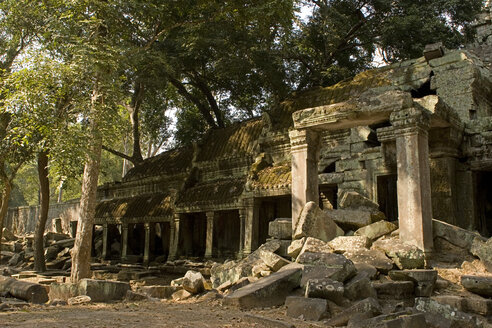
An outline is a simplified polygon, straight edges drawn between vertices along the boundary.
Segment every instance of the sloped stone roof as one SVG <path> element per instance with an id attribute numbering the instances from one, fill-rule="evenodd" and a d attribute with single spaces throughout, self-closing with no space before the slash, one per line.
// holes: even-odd
<path id="1" fill-rule="evenodd" d="M 238 123 L 222 129 L 213 129 L 206 135 L 201 145 L 199 153 L 197 157 L 197 161 L 209 161 L 223 158 L 249 155 L 253 154 L 258 139 L 262 129 L 262 122 L 261 118 L 256 118 L 244 122 Z"/>
<path id="2" fill-rule="evenodd" d="M 272 166 L 269 166 L 263 169 L 256 173 L 255 177 L 251 180 L 251 184 L 250 184 L 253 189 L 269 189 L 284 188 L 290 185 L 292 180 L 291 167 L 290 163 L 279 163 Z"/>
<path id="3" fill-rule="evenodd" d="M 184 172 L 191 167 L 193 156 L 193 148 L 189 146 L 175 149 L 164 152 L 156 156 L 147 159 L 130 170 L 123 179 L 123 181 L 131 181 L 145 178 L 153 176 L 178 174 Z"/>
<path id="4" fill-rule="evenodd" d="M 97 204 L 95 217 L 96 219 L 107 218 L 117 218 L 123 221 L 126 219 L 142 217 L 166 217 L 172 215 L 173 211 L 172 204 L 172 198 L 170 194 L 166 193 L 157 193 L 131 197 L 107 200 L 102 200 Z"/>

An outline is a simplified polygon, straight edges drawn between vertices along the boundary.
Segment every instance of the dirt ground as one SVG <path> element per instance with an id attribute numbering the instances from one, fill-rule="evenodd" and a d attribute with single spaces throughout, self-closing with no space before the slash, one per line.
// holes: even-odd
<path id="1" fill-rule="evenodd" d="M 196 301 L 178 303 L 167 301 L 120 302 L 111 304 L 98 304 L 86 306 L 31 306 L 22 308 L 12 312 L 0 312 L 0 327 L 118 327 L 263 327 L 289 327 L 293 325 L 300 328 L 315 327 L 321 327 L 321 323 L 312 323 L 290 318 L 285 315 L 285 307 L 251 311 L 242 311 L 235 308 L 222 306 L 220 300 L 210 300 L 202 302 Z"/>

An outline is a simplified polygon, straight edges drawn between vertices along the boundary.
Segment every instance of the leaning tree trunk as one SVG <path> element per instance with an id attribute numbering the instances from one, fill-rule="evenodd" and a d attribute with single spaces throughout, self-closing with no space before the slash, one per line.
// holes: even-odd
<path id="1" fill-rule="evenodd" d="M 3 182 L 4 188 L 0 201 L 1 202 L 0 207 L 0 241 L 1 243 L 3 232 L 4 220 L 7 214 L 8 209 L 8 205 L 11 192 L 11 184 L 8 178 L 5 178 Z M 1 261 L 1 251 L 0 253 L 0 263 Z"/>
<path id="2" fill-rule="evenodd" d="M 98 130 L 98 126 L 97 121 L 93 120 L 91 124 L 91 136 L 92 138 L 84 170 L 82 185 L 82 189 L 80 201 L 80 207 L 75 244 L 72 253 L 71 282 L 75 283 L 82 279 L 91 277 L 90 265 L 91 259 L 92 235 L 96 204 L 98 179 L 99 173 L 102 145 L 102 138 Z"/>
<path id="3" fill-rule="evenodd" d="M 48 217 L 49 203 L 49 182 L 48 173 L 49 175 L 48 166 L 48 151 L 41 151 L 38 155 L 38 174 L 40 185 L 40 215 L 35 229 L 34 242 L 34 270 L 37 271 L 42 272 L 46 271 L 46 267 L 44 253 L 44 233 Z"/>

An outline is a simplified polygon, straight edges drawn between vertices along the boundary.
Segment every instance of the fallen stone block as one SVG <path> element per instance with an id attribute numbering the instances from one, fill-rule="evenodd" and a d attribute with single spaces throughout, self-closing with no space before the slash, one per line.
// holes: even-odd
<path id="1" fill-rule="evenodd" d="M 359 300 L 371 297 L 375 298 L 377 297 L 377 293 L 370 280 L 367 273 L 361 272 L 354 277 L 345 284 L 344 291 L 344 296 L 352 301 Z"/>
<path id="2" fill-rule="evenodd" d="M 464 275 L 461 278 L 461 283 L 464 288 L 473 293 L 484 296 L 488 296 L 488 297 L 492 296 L 492 277 L 488 276 Z"/>
<path id="3" fill-rule="evenodd" d="M 308 202 L 304 207 L 300 215 L 295 228 L 294 227 L 293 239 L 299 239 L 303 237 L 313 237 L 326 242 L 331 240 L 337 236 L 337 228 L 339 228 L 332 218 L 319 208 L 317 204 L 313 202 Z"/>
<path id="4" fill-rule="evenodd" d="M 477 297 L 466 297 L 468 298 L 463 298 L 463 311 L 465 312 L 477 314 L 485 316 L 490 316 L 492 313 L 492 300 L 487 298 Z"/>
<path id="5" fill-rule="evenodd" d="M 275 253 L 279 255 L 284 258 L 289 258 L 288 249 L 291 244 L 292 240 L 279 240 L 280 244 L 280 247 Z"/>
<path id="6" fill-rule="evenodd" d="M 487 240 L 479 234 L 450 224 L 439 220 L 434 219 L 432 220 L 433 228 L 433 232 L 434 238 L 439 237 L 444 239 L 454 245 L 468 250 L 471 249 L 473 243 L 475 239 L 483 241 Z"/>
<path id="7" fill-rule="evenodd" d="M 353 263 L 342 255 L 331 253 L 317 253 L 305 252 L 298 257 L 297 262 L 304 265 L 304 268 L 302 276 L 301 285 L 305 286 L 306 282 L 311 279 L 330 279 L 342 282 L 344 282 L 356 274 L 356 270 Z"/>
<path id="8" fill-rule="evenodd" d="M 15 278 L 0 277 L 0 294 L 7 293 L 16 298 L 26 301 L 30 303 L 40 304 L 44 303 L 48 301 L 48 293 L 46 288 L 42 285 L 26 281 L 14 279 Z"/>
<path id="9" fill-rule="evenodd" d="M 57 300 L 55 299 L 67 301 L 69 298 L 73 297 L 78 296 L 78 291 L 77 284 L 67 283 L 52 283 L 50 286 L 49 293 L 48 295 L 50 300 Z"/>
<path id="10" fill-rule="evenodd" d="M 138 301 L 147 300 L 149 299 L 148 295 L 141 293 L 139 293 L 134 291 L 128 290 L 125 298 L 129 301 Z"/>
<path id="11" fill-rule="evenodd" d="M 251 283 L 250 278 L 246 277 L 242 278 L 233 284 L 231 286 L 229 290 L 232 292 L 250 284 Z"/>
<path id="12" fill-rule="evenodd" d="M 382 315 L 367 319 L 358 321 L 353 321 L 351 320 L 347 326 L 347 328 L 421 328 L 428 327 L 425 317 L 424 313 L 413 313 L 408 311 L 405 311 Z"/>
<path id="13" fill-rule="evenodd" d="M 4 227 L 2 230 L 2 237 L 7 241 L 16 241 L 18 238 L 8 229 Z"/>
<path id="14" fill-rule="evenodd" d="M 364 236 L 339 236 L 327 243 L 332 248 L 334 252 L 343 254 L 344 252 L 362 248 L 363 249 L 368 249 L 371 245 L 371 240 Z"/>
<path id="15" fill-rule="evenodd" d="M 273 221 L 269 222 L 269 226 L 268 231 L 269 236 L 277 239 L 284 240 L 288 240 L 292 239 L 292 219 L 288 218 L 278 218 Z"/>
<path id="16" fill-rule="evenodd" d="M 305 241 L 302 248 L 297 257 L 298 259 L 303 253 L 307 252 L 316 253 L 332 253 L 333 249 L 330 247 L 328 243 L 316 238 L 311 237 L 307 237 Z"/>
<path id="17" fill-rule="evenodd" d="M 477 318 L 469 314 L 459 311 L 455 308 L 448 305 L 442 304 L 430 298 L 415 298 L 415 309 L 426 314 L 426 319 L 429 323 L 438 325 L 444 321 L 440 317 L 450 321 L 448 327 L 471 328 L 475 328 L 480 326 Z"/>
<path id="18" fill-rule="evenodd" d="M 315 298 L 307 298 L 294 296 L 290 296 L 286 298 L 285 304 L 287 308 L 287 315 L 291 317 L 300 319 L 313 321 L 317 321 L 321 320 L 326 313 L 327 309 L 327 302 L 325 299 Z"/>
<path id="19" fill-rule="evenodd" d="M 284 267 L 279 271 L 237 290 L 223 299 L 223 304 L 245 308 L 266 307 L 280 305 L 284 304 L 286 298 L 291 291 L 299 286 L 301 277 L 302 267 L 295 264 L 291 264 Z"/>
<path id="20" fill-rule="evenodd" d="M 424 268 L 425 264 L 425 256 L 422 250 L 421 250 L 415 246 L 401 242 L 398 238 L 388 238 L 386 239 L 380 239 L 373 243 L 372 249 L 379 249 L 385 252 L 387 256 L 391 258 L 396 265 L 401 269 L 415 269 Z"/>
<path id="21" fill-rule="evenodd" d="M 336 281 L 328 279 L 323 280 L 317 279 L 313 279 L 307 281 L 305 289 L 305 298 L 320 298 L 330 300 L 334 302 L 339 305 L 343 304 L 345 299 L 344 296 L 344 287 L 343 283 Z"/>
<path id="22" fill-rule="evenodd" d="M 184 289 L 193 294 L 197 294 L 200 293 L 204 291 L 204 285 L 203 283 L 204 279 L 201 273 L 195 271 L 189 270 L 185 275 L 182 284 L 183 289 Z"/>
<path id="23" fill-rule="evenodd" d="M 377 293 L 378 298 L 385 299 L 404 299 L 412 297 L 414 294 L 414 283 L 410 281 L 390 281 L 386 282 L 373 283 L 373 287 L 374 287 Z"/>
<path id="24" fill-rule="evenodd" d="M 278 271 L 280 268 L 290 263 L 292 263 L 291 262 L 272 252 L 265 250 L 260 250 L 260 257 L 267 266 L 274 272 Z"/>
<path id="25" fill-rule="evenodd" d="M 392 280 L 399 281 L 410 281 L 414 282 L 415 286 L 415 295 L 418 297 L 431 297 L 438 275 L 436 270 L 415 269 L 413 270 L 393 270 L 389 272 L 389 276 Z"/>
<path id="26" fill-rule="evenodd" d="M 86 279 L 82 279 L 78 284 L 77 289 L 78 295 L 85 295 L 89 296 L 93 302 L 106 302 L 115 300 L 119 300 L 123 299 L 126 295 L 127 291 L 131 289 L 129 283 L 124 282 L 101 280 Z"/>
<path id="27" fill-rule="evenodd" d="M 381 237 L 394 231 L 398 228 L 395 224 L 384 220 L 379 221 L 366 226 L 358 229 L 354 234 L 357 236 L 364 236 L 373 241 Z"/>
<path id="28" fill-rule="evenodd" d="M 174 301 L 180 301 L 188 299 L 194 295 L 183 289 L 182 289 L 173 293 L 172 296 L 171 296 Z"/>
<path id="29" fill-rule="evenodd" d="M 471 254 L 472 254 L 480 259 L 484 265 L 486 269 L 490 272 L 492 272 L 492 238 L 489 239 L 485 242 L 478 238 L 475 238 L 472 243 L 472 245 L 470 249 Z"/>
<path id="30" fill-rule="evenodd" d="M 384 251 L 373 249 L 369 250 L 363 249 L 357 249 L 355 250 L 351 250 L 344 253 L 344 256 L 352 261 L 355 265 L 362 264 L 367 264 L 375 267 L 377 271 L 387 274 L 394 266 L 394 262 L 385 255 Z"/>
<path id="31" fill-rule="evenodd" d="M 304 236 L 303 238 L 295 240 L 293 240 L 288 248 L 288 255 L 292 257 L 293 258 L 297 258 L 297 257 L 300 253 L 306 240 L 306 239 Z"/>
<path id="32" fill-rule="evenodd" d="M 91 303 L 91 297 L 90 297 L 86 295 L 82 295 L 78 296 L 72 297 L 68 299 L 67 304 L 72 306 L 77 305 L 83 305 Z"/>
<path id="33" fill-rule="evenodd" d="M 373 280 L 377 278 L 378 274 L 378 270 L 372 265 L 367 263 L 361 262 L 354 262 L 354 266 L 355 266 L 358 273 L 363 273 L 371 280 Z"/>
<path id="34" fill-rule="evenodd" d="M 325 211 L 332 220 L 340 227 L 345 231 L 352 230 L 356 230 L 360 228 L 375 222 L 386 219 L 384 213 L 377 211 L 372 211 L 356 209 L 357 210 L 349 209 L 335 209 L 333 210 L 327 210 Z"/>
<path id="35" fill-rule="evenodd" d="M 295 326 L 286 322 L 276 319 L 276 320 L 256 315 L 250 314 L 245 314 L 243 318 L 245 322 L 251 323 L 255 325 L 259 325 L 259 327 L 281 328 L 295 328 Z"/>
<path id="36" fill-rule="evenodd" d="M 150 297 L 155 298 L 164 299 L 168 299 L 172 298 L 172 294 L 176 292 L 177 291 L 182 289 L 181 287 L 173 286 L 161 286 L 157 285 L 155 286 L 142 286 L 137 289 L 137 291 L 142 293 Z"/>
<path id="37" fill-rule="evenodd" d="M 438 296 L 433 296 L 432 299 L 441 304 L 446 305 L 447 305 L 460 311 L 464 311 L 465 308 L 464 303 L 464 298 L 460 296 L 454 295 L 436 295 Z"/>
<path id="38" fill-rule="evenodd" d="M 355 191 L 347 191 L 342 194 L 339 202 L 339 206 L 344 209 L 349 208 L 360 209 L 377 210 L 379 209 L 379 205 L 366 197 Z"/>
<path id="39" fill-rule="evenodd" d="M 329 326 L 336 326 L 334 327 L 342 326 L 346 326 L 350 318 L 356 314 L 360 313 L 364 313 L 369 317 L 373 317 L 381 314 L 382 310 L 381 306 L 377 300 L 373 298 L 368 298 L 358 302 L 336 315 L 325 323 Z"/>

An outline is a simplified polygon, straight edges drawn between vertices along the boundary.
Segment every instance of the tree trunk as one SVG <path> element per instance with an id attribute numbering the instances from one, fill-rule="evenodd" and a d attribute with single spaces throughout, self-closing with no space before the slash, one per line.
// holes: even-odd
<path id="1" fill-rule="evenodd" d="M 91 258 L 92 236 L 94 221 L 95 211 L 97 203 L 97 189 L 102 147 L 102 137 L 99 130 L 99 125 L 97 119 L 98 114 L 96 106 L 99 96 L 96 85 L 92 98 L 92 117 L 90 129 L 91 138 L 85 166 L 82 184 L 82 189 L 80 201 L 80 208 L 77 229 L 75 244 L 72 253 L 71 282 L 76 283 L 82 279 L 91 277 L 91 272 L 90 268 Z"/>
<path id="2" fill-rule="evenodd" d="M 43 238 L 48 217 L 50 191 L 49 191 L 48 151 L 42 150 L 38 155 L 38 174 L 40 185 L 40 212 L 38 221 L 36 225 L 34 237 L 34 270 L 37 271 L 42 272 L 46 271 L 46 267 L 44 253 L 44 238 Z"/>
<path id="3" fill-rule="evenodd" d="M 1 241 L 3 233 L 4 220 L 7 214 L 8 209 L 8 205 L 11 192 L 11 184 L 8 178 L 3 178 L 4 190 L 1 196 L 0 213 L 0 241 Z M 1 251 L 0 253 L 0 263 L 1 261 Z"/>

